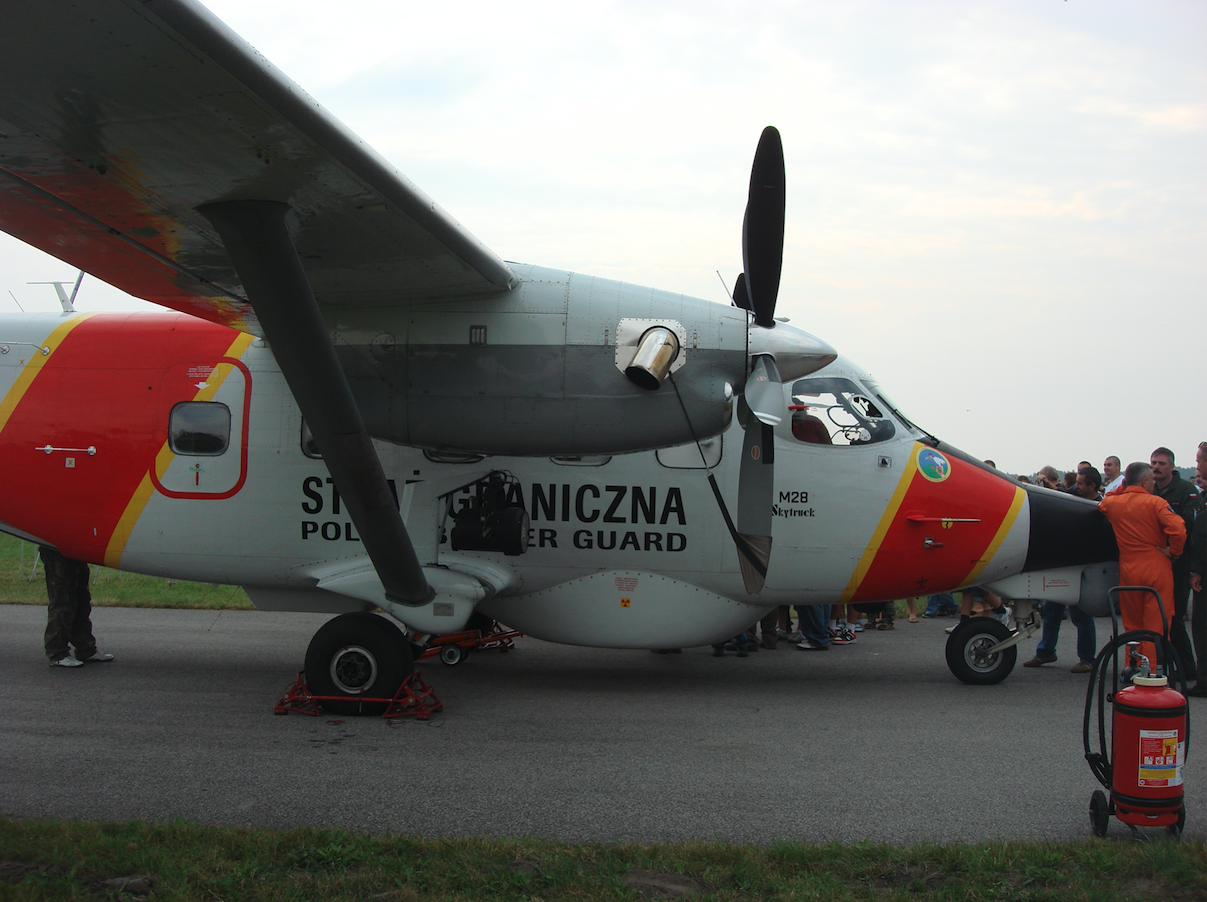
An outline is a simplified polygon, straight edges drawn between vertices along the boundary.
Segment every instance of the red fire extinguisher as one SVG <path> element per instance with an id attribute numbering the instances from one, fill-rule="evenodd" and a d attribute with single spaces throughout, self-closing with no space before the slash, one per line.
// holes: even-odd
<path id="1" fill-rule="evenodd" d="M 1138 826 L 1169 826 L 1178 824 L 1180 817 L 1184 819 L 1183 768 L 1185 759 L 1187 720 L 1187 701 L 1181 693 L 1169 687 L 1167 676 L 1142 676 L 1136 675 L 1129 686 L 1118 692 L 1113 701 L 1110 797 L 1119 820 Z"/>
<path id="2" fill-rule="evenodd" d="M 1116 620 L 1114 636 L 1097 655 L 1087 692 L 1083 733 L 1086 760 L 1097 779 L 1109 792 L 1109 797 L 1099 789 L 1092 794 L 1090 804 L 1091 823 L 1094 834 L 1105 837 L 1111 814 L 1132 827 L 1162 827 L 1179 836 L 1185 823 L 1183 772 L 1189 741 L 1189 716 L 1183 668 L 1167 635 L 1143 629 L 1119 634 Z M 1154 641 L 1167 672 L 1179 682 L 1182 693 L 1169 686 L 1170 676 L 1150 673 L 1152 662 L 1138 653 L 1140 642 Z M 1149 587 L 1119 587 L 1108 590 L 1109 597 L 1121 591 L 1144 591 L 1153 594 L 1161 605 L 1159 594 Z M 1106 708 L 1109 701 L 1111 712 L 1110 757 L 1106 757 Z M 1120 674 L 1116 650 L 1127 647 L 1129 666 Z M 1091 749 L 1091 730 L 1096 699 L 1098 751 Z M 1108 687 L 1122 687 L 1111 695 Z"/>

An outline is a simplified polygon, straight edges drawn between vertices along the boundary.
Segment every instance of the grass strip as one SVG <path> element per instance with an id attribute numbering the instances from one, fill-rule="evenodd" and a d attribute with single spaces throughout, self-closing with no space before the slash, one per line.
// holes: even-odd
<path id="1" fill-rule="evenodd" d="M 97 607 L 119 607 L 236 610 L 254 610 L 254 606 L 239 587 L 184 581 L 124 572 L 92 564 L 91 592 L 93 605 Z M 4 603 L 45 605 L 47 601 L 44 571 L 40 564 L 35 565 L 37 546 L 0 532 L 0 600 Z"/>
<path id="2" fill-rule="evenodd" d="M 377 900 L 381 902 L 418 902 L 422 900 L 635 900 L 639 899 L 798 900 L 1019 900 L 1062 902 L 1149 899 L 1185 902 L 1207 898 L 1207 849 L 1202 843 L 1154 836 L 1150 841 L 1089 841 L 1063 844 L 1010 842 L 961 845 L 812 845 L 782 843 L 766 847 L 697 843 L 578 845 L 529 839 L 431 839 L 304 828 L 279 831 L 209 827 L 178 821 L 159 824 L 0 818 L 0 900 L 61 900 L 111 898 L 159 900 Z"/>

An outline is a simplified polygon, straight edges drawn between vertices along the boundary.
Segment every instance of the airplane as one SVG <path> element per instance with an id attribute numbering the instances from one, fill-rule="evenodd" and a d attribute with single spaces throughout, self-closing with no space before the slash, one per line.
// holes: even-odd
<path id="1" fill-rule="evenodd" d="M 143 573 L 242 586 L 258 609 L 332 612 L 306 651 L 306 681 L 344 714 L 374 710 L 358 699 L 390 697 L 413 668 L 414 647 L 487 617 L 551 642 L 622 648 L 692 647 L 737 634 L 777 605 L 877 601 L 983 584 L 1015 600 L 1019 630 L 980 617 L 951 636 L 947 664 L 965 682 L 997 683 L 1014 667 L 1016 643 L 1039 626 L 1034 601 L 1100 604 L 1119 556 L 1110 527 L 1089 501 L 1020 484 L 915 426 L 869 375 L 819 338 L 775 318 L 784 231 L 784 162 L 779 132 L 766 128 L 756 149 L 742 234 L 743 267 L 728 305 L 534 265 L 504 262 L 195 0 L 48 0 L 11 11 L 0 45 L 0 229 L 171 313 L 0 316 L 0 529 L 81 560 Z"/>

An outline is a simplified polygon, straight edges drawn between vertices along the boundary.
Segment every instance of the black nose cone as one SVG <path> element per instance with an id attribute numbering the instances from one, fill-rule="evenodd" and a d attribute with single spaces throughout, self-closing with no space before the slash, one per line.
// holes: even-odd
<path id="1" fill-rule="evenodd" d="M 1118 560 L 1119 553 L 1113 530 L 1106 518 L 1098 511 L 1096 503 L 1076 496 L 1038 487 L 1023 487 L 1027 490 L 1030 513 L 1030 531 L 1024 572 Z"/>

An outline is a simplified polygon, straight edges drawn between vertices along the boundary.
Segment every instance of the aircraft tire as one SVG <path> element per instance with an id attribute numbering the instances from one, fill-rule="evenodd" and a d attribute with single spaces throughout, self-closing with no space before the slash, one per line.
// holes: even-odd
<path id="1" fill-rule="evenodd" d="M 976 685 L 989 685 L 998 683 L 1006 678 L 1014 668 L 1017 658 L 1017 646 L 1013 646 L 989 656 L 984 655 L 984 650 L 1009 637 L 1011 631 L 1003 624 L 994 618 L 978 616 L 971 618 L 958 626 L 949 636 L 946 646 L 946 658 L 949 668 L 955 677 L 965 683 Z"/>
<path id="2" fill-rule="evenodd" d="M 360 612 L 341 615 L 324 624 L 312 638 L 305 657 L 306 683 L 314 696 L 344 696 L 349 700 L 325 701 L 319 703 L 329 713 L 346 716 L 381 715 L 387 704 L 380 702 L 363 702 L 360 697 L 393 698 L 404 679 L 415 669 L 409 643 L 393 623 L 378 615 Z"/>

